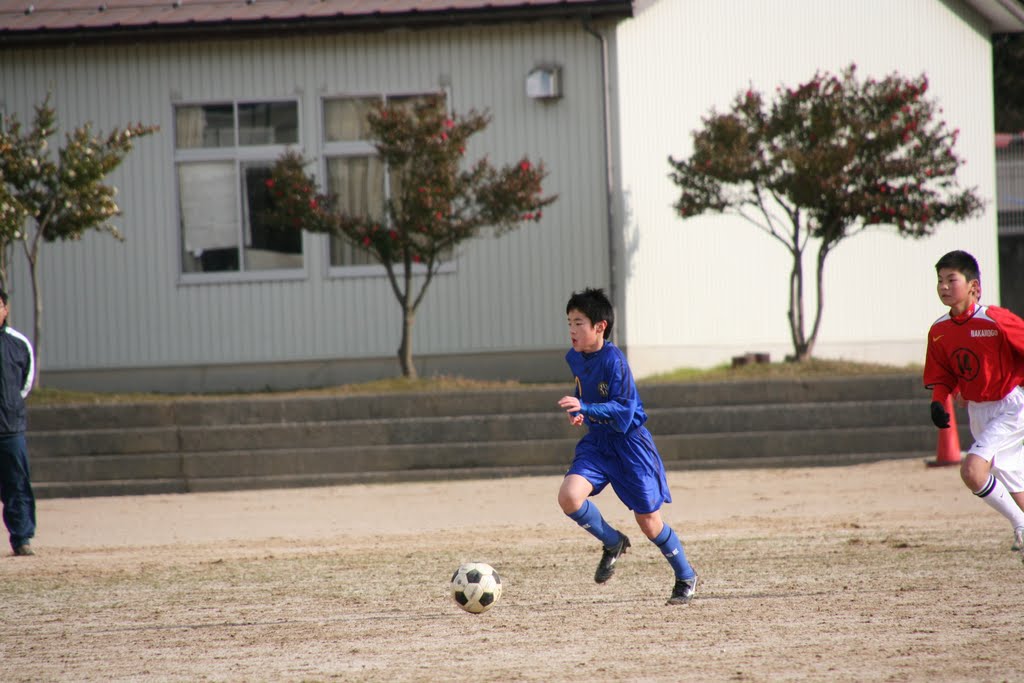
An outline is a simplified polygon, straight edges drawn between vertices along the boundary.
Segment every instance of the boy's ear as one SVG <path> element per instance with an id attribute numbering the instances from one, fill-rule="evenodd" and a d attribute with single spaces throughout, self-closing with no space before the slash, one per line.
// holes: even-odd
<path id="1" fill-rule="evenodd" d="M 594 326 L 595 330 L 599 332 L 602 336 L 607 328 L 607 321 L 598 321 Z"/>

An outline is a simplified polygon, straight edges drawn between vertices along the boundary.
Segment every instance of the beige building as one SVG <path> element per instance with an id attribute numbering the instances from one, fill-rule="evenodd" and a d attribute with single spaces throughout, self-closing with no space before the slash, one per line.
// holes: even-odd
<path id="1" fill-rule="evenodd" d="M 414 351 L 419 373 L 550 381 L 566 377 L 564 303 L 571 291 L 594 285 L 610 290 L 618 310 L 617 339 L 640 377 L 682 366 L 712 366 L 748 351 L 768 352 L 777 360 L 791 350 L 786 315 L 788 255 L 782 248 L 739 220 L 706 216 L 682 222 L 674 215 L 667 157 L 688 155 L 691 133 L 711 108 L 725 109 L 736 92 L 753 86 L 766 91 L 856 62 L 860 75 L 925 74 L 950 126 L 961 129 L 962 185 L 973 186 L 994 205 L 982 216 L 913 242 L 881 229 L 852 239 L 830 257 L 824 318 L 816 355 L 897 363 L 921 362 L 926 328 L 941 312 L 933 287 L 935 259 L 950 248 L 971 249 L 990 278 L 998 275 L 990 34 L 1024 30 L 1024 4 L 1011 0 L 782 1 L 724 0 L 469 2 L 245 2 L 121 0 L 73 10 L 60 2 L 0 2 L 0 109 L 26 122 L 49 91 L 65 130 L 89 121 L 101 132 L 133 121 L 160 125 L 160 133 L 143 139 L 110 181 L 118 187 L 124 244 L 93 233 L 80 242 L 46 245 L 43 256 L 44 344 L 39 356 L 46 384 L 71 388 L 201 391 L 318 386 L 396 375 L 401 315 L 382 267 L 322 235 L 271 235 L 253 216 L 267 168 L 284 149 L 295 148 L 314 161 L 316 176 L 356 205 L 379 197 L 382 185 L 372 146 L 361 134 L 359 113 L 371 102 L 443 92 L 453 112 L 488 109 L 494 122 L 474 139 L 467 156 L 505 164 L 527 155 L 551 170 L 544 191 L 560 195 L 541 220 L 497 239 L 486 236 L 465 243 L 435 278 L 416 319 Z M 17 327 L 31 331 L 30 290 L 24 264 L 15 257 L 11 285 Z"/>

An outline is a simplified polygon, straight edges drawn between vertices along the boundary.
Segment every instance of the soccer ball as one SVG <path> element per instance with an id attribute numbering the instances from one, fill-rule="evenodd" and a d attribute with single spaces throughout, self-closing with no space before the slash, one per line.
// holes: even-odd
<path id="1" fill-rule="evenodd" d="M 461 565 L 454 573 L 451 580 L 451 592 L 456 603 L 465 611 L 476 614 L 482 613 L 488 610 L 499 600 L 502 590 L 501 580 L 497 572 L 489 564 L 478 562 L 469 562 Z"/>

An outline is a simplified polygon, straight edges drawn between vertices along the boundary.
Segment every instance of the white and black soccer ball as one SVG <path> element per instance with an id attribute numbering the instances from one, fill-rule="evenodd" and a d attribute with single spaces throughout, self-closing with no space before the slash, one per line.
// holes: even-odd
<path id="1" fill-rule="evenodd" d="M 482 613 L 488 610 L 499 600 L 502 590 L 501 579 L 497 572 L 488 564 L 480 562 L 471 562 L 463 564 L 456 570 L 451 579 L 451 592 L 456 603 L 465 611 L 476 614 Z"/>

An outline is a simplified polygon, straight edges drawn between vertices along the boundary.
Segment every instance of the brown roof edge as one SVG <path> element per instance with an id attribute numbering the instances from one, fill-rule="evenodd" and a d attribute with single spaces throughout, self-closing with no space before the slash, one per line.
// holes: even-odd
<path id="1" fill-rule="evenodd" d="M 58 29 L 13 30 L 0 28 L 0 48 L 125 43 L 144 41 L 173 42 L 202 39 L 244 39 L 298 35 L 381 31 L 401 28 L 422 29 L 454 26 L 545 21 L 622 20 L 633 16 L 633 3 L 629 0 L 613 1 L 600 0 L 593 2 L 574 2 L 545 5 L 538 3 L 499 7 L 483 5 L 478 8 L 340 15 L 320 18 L 306 17 L 250 21 L 224 20 L 197 22 L 81 27 Z"/>

